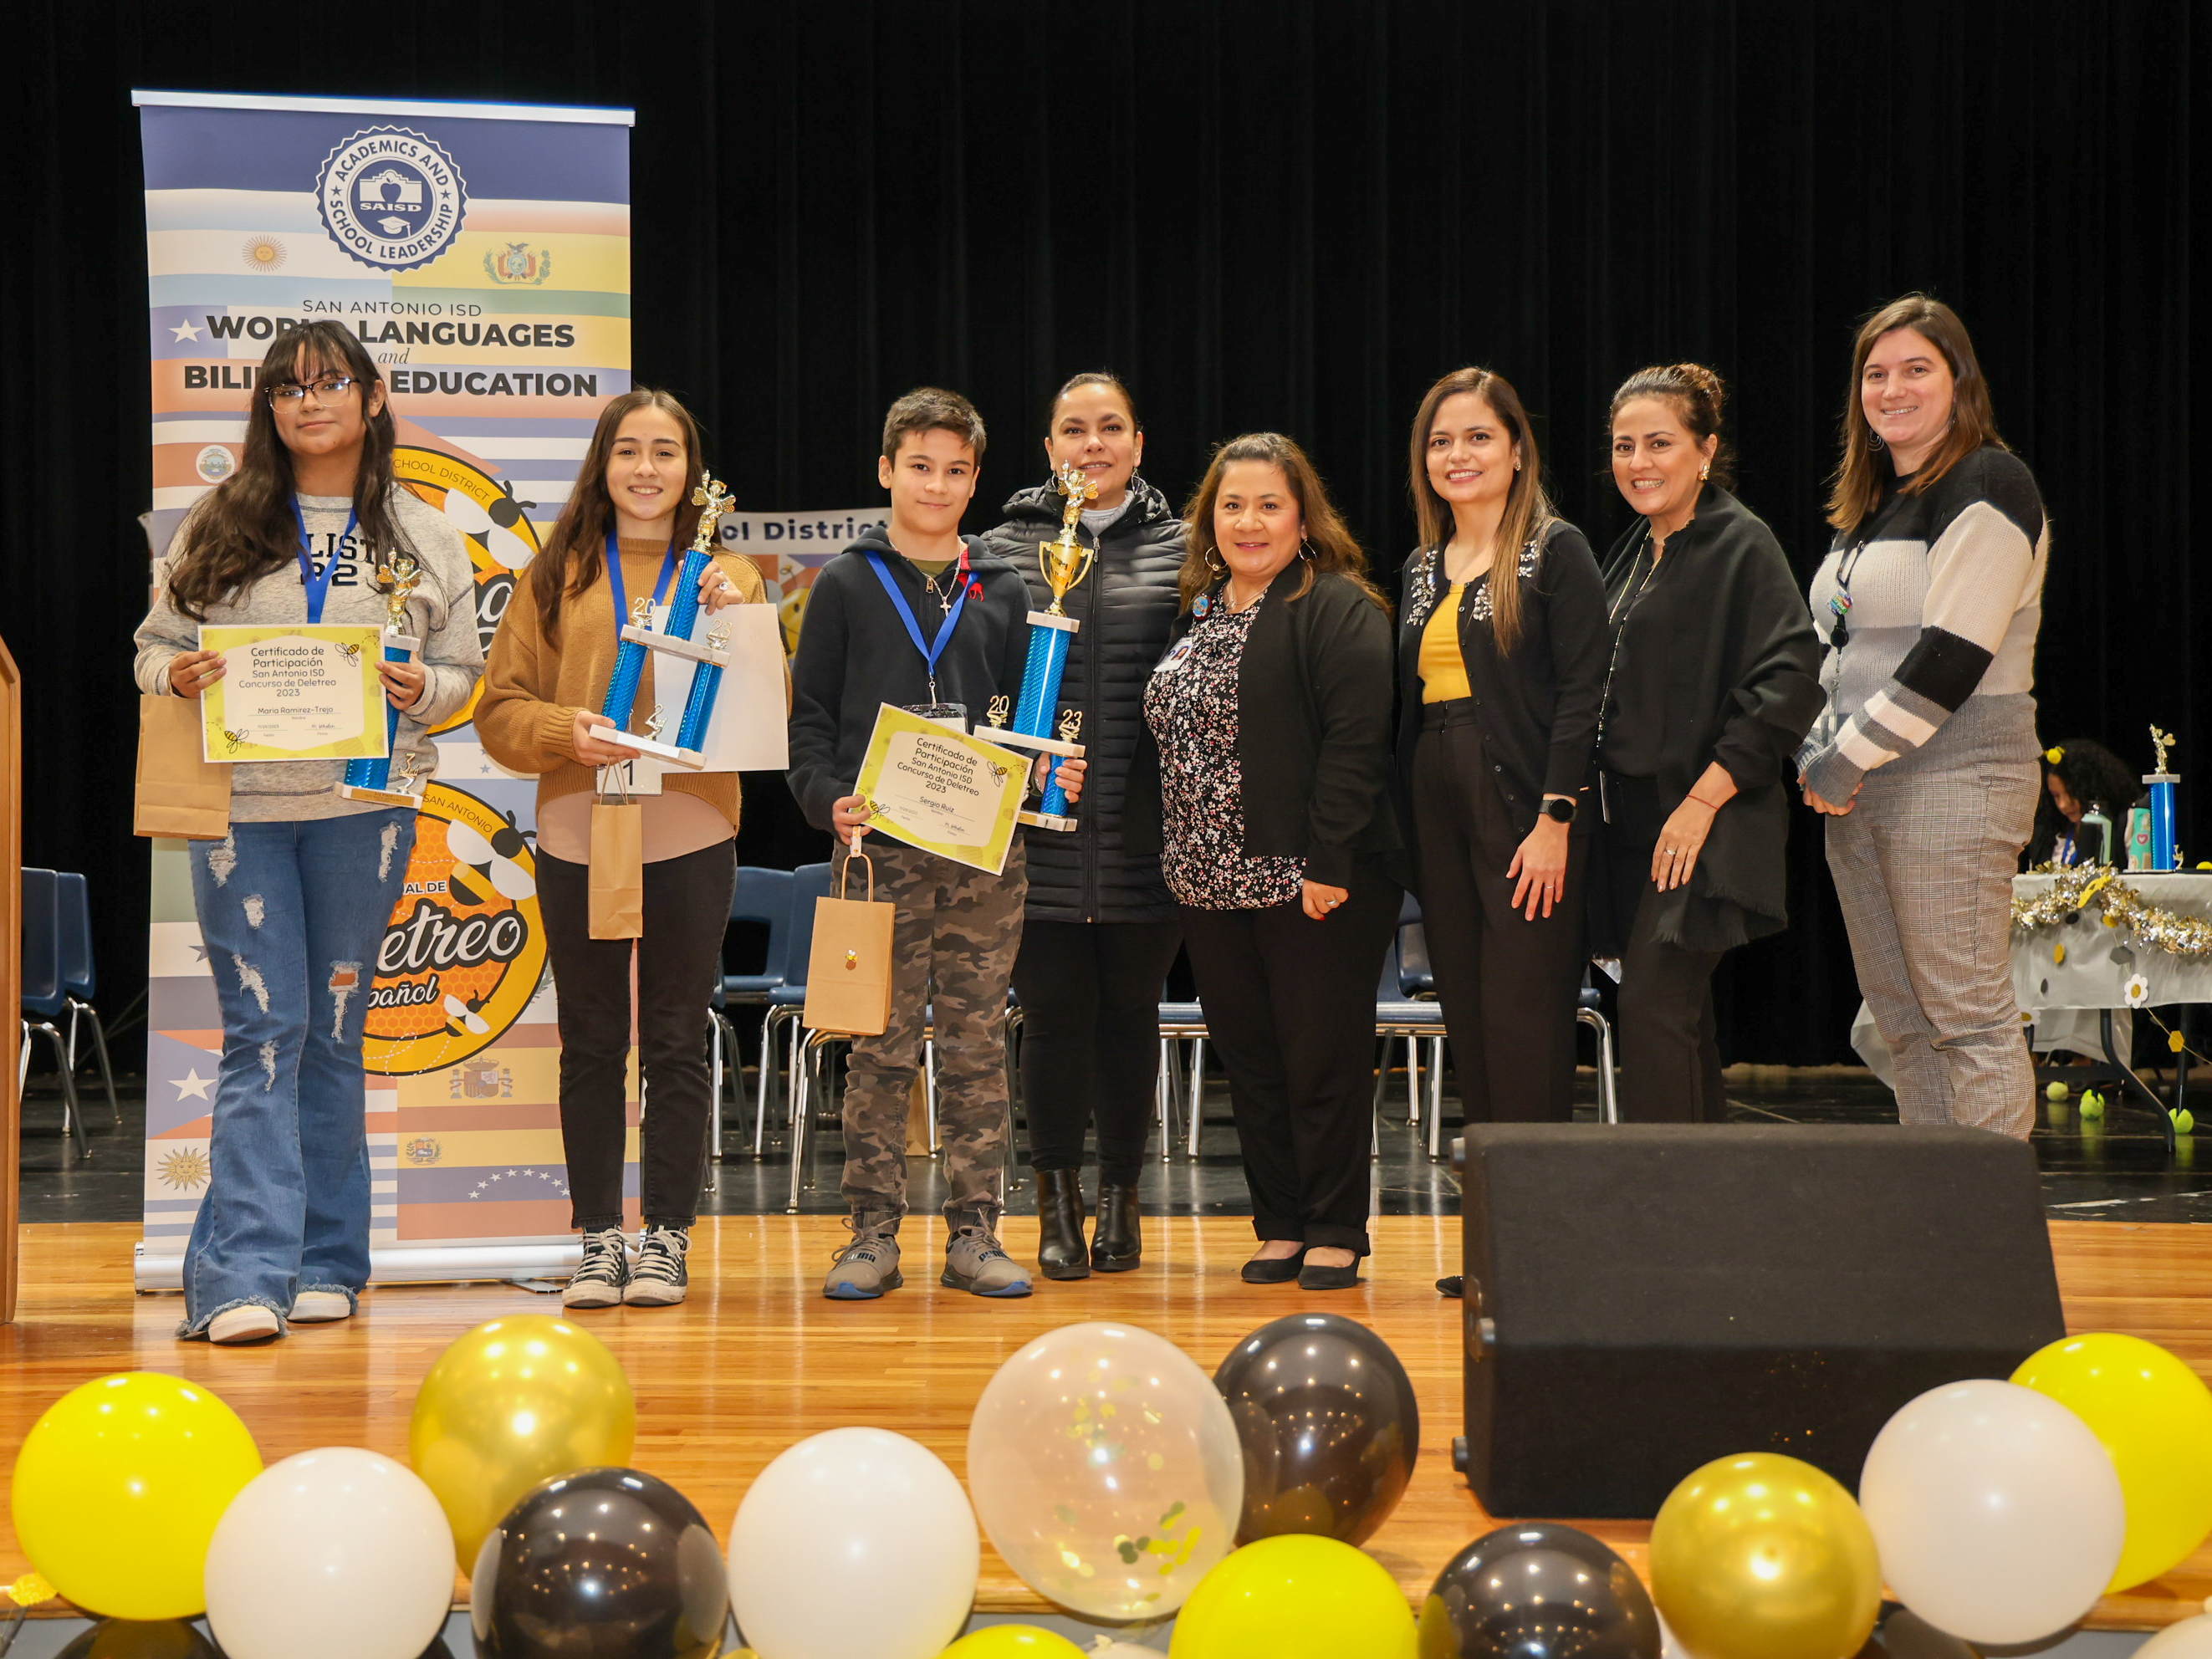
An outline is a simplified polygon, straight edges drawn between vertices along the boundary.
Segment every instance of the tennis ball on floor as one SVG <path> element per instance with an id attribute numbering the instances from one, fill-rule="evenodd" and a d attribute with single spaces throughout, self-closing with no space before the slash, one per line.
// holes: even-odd
<path id="1" fill-rule="evenodd" d="M 2052 1103 L 2059 1103 L 2067 1100 L 2070 1091 L 2068 1085 L 2063 1081 L 2052 1081 L 2046 1086 L 2046 1098 Z"/>
<path id="2" fill-rule="evenodd" d="M 2195 1127 L 2193 1114 L 2185 1108 L 2176 1111 L 2170 1111 L 2169 1116 L 2177 1134 L 2186 1135 L 2192 1133 Z"/>
<path id="3" fill-rule="evenodd" d="M 2081 1097 L 2079 1109 L 2081 1116 L 2086 1120 L 2093 1121 L 2103 1118 L 2106 1104 L 2103 1097 L 2094 1090 L 2085 1092 Z"/>

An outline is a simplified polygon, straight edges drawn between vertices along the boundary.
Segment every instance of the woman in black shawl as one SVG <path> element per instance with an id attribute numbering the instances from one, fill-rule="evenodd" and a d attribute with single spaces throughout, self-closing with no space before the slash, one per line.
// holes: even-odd
<path id="1" fill-rule="evenodd" d="M 1800 588 L 1771 531 L 1722 487 L 1729 473 L 1719 433 L 1724 390 L 1717 374 L 1695 363 L 1640 370 L 1620 386 L 1612 403 L 1612 464 L 1618 488 L 1642 518 L 1611 549 L 1605 577 L 1613 640 L 1597 746 L 1605 833 L 1590 903 L 1598 954 L 1621 957 L 1622 1116 L 1644 1121 L 1718 1121 L 1725 1106 L 1709 981 L 1724 951 L 1785 927 L 1786 770 L 1821 706 L 1816 636 Z"/>

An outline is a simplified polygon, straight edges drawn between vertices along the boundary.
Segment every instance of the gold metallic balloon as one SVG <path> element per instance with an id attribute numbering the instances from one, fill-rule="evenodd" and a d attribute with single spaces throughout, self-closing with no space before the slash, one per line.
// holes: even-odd
<path id="1" fill-rule="evenodd" d="M 471 1569 L 483 1541 L 522 1495 L 540 1481 L 594 1467 L 628 1465 L 634 1449 L 636 1415 L 634 1395 L 618 1361 L 601 1341 L 572 1323 L 550 1316 L 532 1315 L 501 1319 L 477 1327 L 449 1346 L 424 1379 L 414 1407 L 410 1440 L 413 1468 L 438 1498 L 453 1528 L 459 1563 Z"/>
<path id="2" fill-rule="evenodd" d="M 1695 1471 L 1670 1494 L 1652 1526 L 1649 1556 L 1653 1598 L 1681 1647 L 1696 1659 L 1853 1659 L 1870 1637 L 1881 1609 L 1881 1569 L 1873 1534 L 1850 1494 L 1828 1474 L 1797 1459 L 1764 1452 L 1717 1460 Z"/>

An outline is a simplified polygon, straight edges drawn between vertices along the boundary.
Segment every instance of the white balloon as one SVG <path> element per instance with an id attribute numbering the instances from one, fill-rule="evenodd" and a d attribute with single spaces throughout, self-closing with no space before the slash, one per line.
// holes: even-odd
<path id="1" fill-rule="evenodd" d="M 228 1659 L 418 1659 L 445 1624 L 452 1604 L 455 1547 L 443 1510 L 428 1487 L 406 1467 L 367 1449 L 337 1446 L 301 1453 L 265 1469 L 232 1499 L 213 1534 L 205 1566 L 206 1607 L 210 1626 Z"/>
<path id="2" fill-rule="evenodd" d="M 2081 1418 L 2053 1399 L 2010 1382 L 1977 1379 L 1938 1388 L 1909 1402 L 1893 1417 L 1870 1448 L 1860 1480 L 1859 1502 L 1878 1544 L 1885 1578 L 1899 1601 L 1929 1624 L 1968 1642 L 1995 1644 L 2035 1642 L 2067 1628 L 2095 1605 L 2117 1567 L 2124 1540 L 2126 1510 L 2113 1461 Z"/>
<path id="3" fill-rule="evenodd" d="M 2136 1650 L 2132 1659 L 2212 1659 L 2212 1614 L 2196 1617 L 2169 1626 Z"/>
<path id="4" fill-rule="evenodd" d="M 737 1512 L 727 1550 L 732 1602 L 744 1641 L 764 1659 L 933 1659 L 957 1637 L 969 1613 L 980 1571 L 980 1533 L 958 1478 L 933 1454 L 913 1439 L 878 1428 L 848 1427 L 817 1434 L 784 1450 L 753 1480 Z"/>

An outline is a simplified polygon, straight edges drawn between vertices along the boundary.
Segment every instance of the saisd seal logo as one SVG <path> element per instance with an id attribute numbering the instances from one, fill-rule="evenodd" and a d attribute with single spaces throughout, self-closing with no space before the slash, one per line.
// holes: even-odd
<path id="1" fill-rule="evenodd" d="M 393 465 L 397 478 L 419 497 L 439 510 L 466 538 L 473 569 L 474 596 L 480 645 L 487 655 L 515 587 L 516 573 L 538 554 L 540 543 L 524 508 L 501 483 L 468 461 L 441 451 L 401 444 L 393 449 Z M 480 678 L 465 706 L 434 731 L 443 732 L 456 729 L 471 720 L 483 686 Z"/>
<path id="2" fill-rule="evenodd" d="M 544 969 L 546 949 L 536 895 L 534 858 L 527 842 L 510 820 L 463 791 L 434 781 L 427 786 L 404 886 L 382 941 L 370 1000 L 363 1054 L 367 1070 L 388 1076 L 416 1075 L 455 1066 L 483 1051 L 504 1036 L 529 1004 Z"/>
<path id="3" fill-rule="evenodd" d="M 406 128 L 376 127 L 354 134 L 331 150 L 318 175 L 316 192 L 319 214 L 331 236 L 357 262 L 386 270 L 409 270 L 427 264 L 446 252 L 461 230 L 466 208 L 465 184 L 451 156 L 435 141 Z"/>

